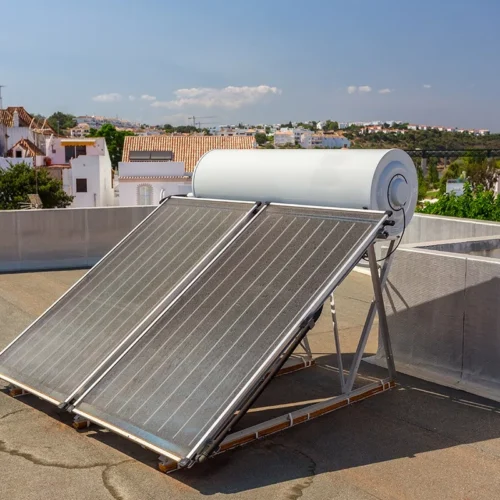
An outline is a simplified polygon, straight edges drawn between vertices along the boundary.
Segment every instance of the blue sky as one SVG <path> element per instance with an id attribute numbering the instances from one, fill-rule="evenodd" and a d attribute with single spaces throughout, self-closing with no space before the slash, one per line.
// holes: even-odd
<path id="1" fill-rule="evenodd" d="M 330 118 L 342 121 L 392 119 L 421 123 L 475 127 L 500 131 L 500 0 L 422 0 L 343 0 L 249 2 L 241 0 L 140 0 L 88 0 L 82 2 L 23 0 L 0 0 L 3 24 L 0 33 L 0 83 L 7 86 L 3 89 L 4 105 L 24 105 L 30 112 L 48 114 L 58 110 L 75 114 L 98 114 L 154 123 L 186 124 L 188 116 L 214 116 L 199 121 L 221 123 L 257 123 Z"/>

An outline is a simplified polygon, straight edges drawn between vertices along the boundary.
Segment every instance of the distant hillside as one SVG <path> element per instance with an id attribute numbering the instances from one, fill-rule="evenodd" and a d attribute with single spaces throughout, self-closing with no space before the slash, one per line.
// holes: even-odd
<path id="1" fill-rule="evenodd" d="M 415 131 L 409 130 L 404 130 L 405 134 L 392 132 L 387 134 L 380 132 L 369 134 L 359 134 L 359 131 L 351 131 L 345 130 L 344 136 L 351 140 L 351 148 L 382 148 L 418 149 L 437 150 L 466 149 L 484 148 L 489 149 L 500 149 L 500 134 L 494 134 L 482 136 L 477 136 L 465 133 L 447 132 L 441 132 L 437 130 L 419 130 Z"/>

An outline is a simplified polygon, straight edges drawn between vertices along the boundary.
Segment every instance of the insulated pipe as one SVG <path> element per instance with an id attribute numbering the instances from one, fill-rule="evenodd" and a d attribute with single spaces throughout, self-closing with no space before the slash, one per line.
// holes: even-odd
<path id="1" fill-rule="evenodd" d="M 392 237 L 400 234 L 413 217 L 418 195 L 418 184 L 415 166 L 407 153 L 398 149 L 384 150 L 264 150 L 214 150 L 207 153 L 199 160 L 193 175 L 193 195 L 197 197 L 236 200 L 244 200 L 309 205 L 355 209 L 367 209 L 394 212 L 390 220 L 394 220 L 394 226 L 387 226 L 386 230 Z"/>

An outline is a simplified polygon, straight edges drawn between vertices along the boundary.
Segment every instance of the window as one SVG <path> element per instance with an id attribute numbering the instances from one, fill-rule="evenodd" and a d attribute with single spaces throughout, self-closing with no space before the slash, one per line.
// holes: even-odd
<path id="1" fill-rule="evenodd" d="M 140 185 L 138 188 L 138 205 L 152 205 L 153 203 L 152 199 L 153 189 L 151 185 Z"/>
<path id="2" fill-rule="evenodd" d="M 69 163 L 72 158 L 76 158 L 81 155 L 86 155 L 86 146 L 84 145 L 82 146 L 65 146 L 65 163 Z"/>
<path id="3" fill-rule="evenodd" d="M 82 193 L 86 193 L 87 191 L 87 179 L 85 178 L 77 178 L 76 181 L 76 191 L 77 193 L 81 192 Z"/>
<path id="4" fill-rule="evenodd" d="M 16 158 L 22 158 L 22 151 L 18 150 L 16 152 Z"/>

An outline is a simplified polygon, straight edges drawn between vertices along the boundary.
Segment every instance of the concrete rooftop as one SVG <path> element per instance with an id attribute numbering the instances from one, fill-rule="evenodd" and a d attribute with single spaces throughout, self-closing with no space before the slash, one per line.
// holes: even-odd
<path id="1" fill-rule="evenodd" d="M 471 395 L 400 375 L 396 389 L 218 456 L 192 468 L 167 476 L 156 470 L 157 456 L 122 438 L 94 427 L 78 433 L 71 426 L 71 416 L 32 396 L 15 399 L 0 391 L 0 498 L 14 500 L 57 498 L 98 500 L 162 498 L 175 499 L 223 498 L 279 500 L 317 499 L 368 500 L 438 499 L 469 500 L 500 498 L 500 405 Z M 317 367 L 277 378 L 255 406 L 256 410 L 247 419 L 275 417 L 277 404 L 295 408 L 303 401 L 333 395 L 336 385 L 329 308 L 324 308 L 322 317 L 309 339 L 317 360 Z M 83 270 L 0 275 L 0 349 L 12 339 L 82 275 Z M 336 293 L 341 335 L 347 360 L 354 351 L 371 296 L 370 278 L 353 272 Z M 376 374 L 378 369 L 362 362 L 361 373 L 368 377 Z M 372 334 L 366 352 L 376 351 L 376 335 Z"/>

